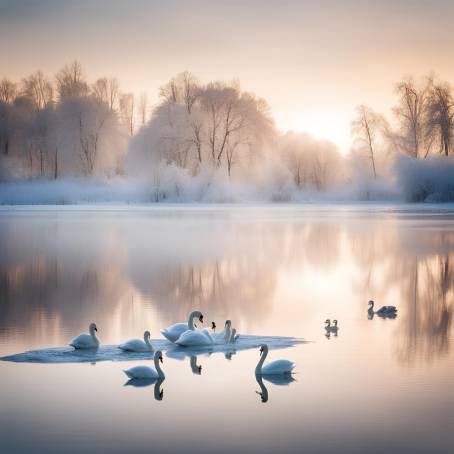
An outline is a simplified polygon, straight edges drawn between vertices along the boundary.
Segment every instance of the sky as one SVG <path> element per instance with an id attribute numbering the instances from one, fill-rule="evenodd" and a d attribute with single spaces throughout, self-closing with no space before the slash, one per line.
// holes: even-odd
<path id="1" fill-rule="evenodd" d="M 39 68 L 48 74 L 53 74 L 66 63 L 76 59 L 81 62 L 89 80 L 102 76 L 117 76 L 124 91 L 147 92 L 154 103 L 158 102 L 158 88 L 175 75 L 188 69 L 202 81 L 239 79 L 244 90 L 251 91 L 269 102 L 279 130 L 307 131 L 316 137 L 332 140 L 345 152 L 350 144 L 350 123 L 357 105 L 364 103 L 388 115 L 395 101 L 394 86 L 399 79 L 408 75 L 422 77 L 433 72 L 454 83 L 454 28 L 451 21 L 454 16 L 454 2 L 446 0 L 362 0 L 311 0 L 282 0 L 278 1 L 238 0 L 156 1 L 134 0 L 124 1 L 0 0 L 0 76 L 18 80 Z"/>

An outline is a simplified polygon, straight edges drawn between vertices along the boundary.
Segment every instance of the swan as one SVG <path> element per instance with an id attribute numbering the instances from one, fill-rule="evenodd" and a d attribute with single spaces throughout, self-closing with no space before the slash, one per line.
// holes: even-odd
<path id="1" fill-rule="evenodd" d="M 189 329 L 181 334 L 181 335 L 175 343 L 180 346 L 188 347 L 193 346 L 206 346 L 213 345 L 214 341 L 210 333 L 206 329 L 202 330 L 194 330 L 196 329 L 191 330 Z"/>
<path id="2" fill-rule="evenodd" d="M 229 341 L 229 343 L 235 343 L 239 337 L 239 334 L 236 334 L 237 330 L 234 328 L 232 331 Z"/>
<path id="3" fill-rule="evenodd" d="M 371 299 L 368 303 L 369 306 L 368 311 L 369 316 L 375 313 L 376 314 L 380 316 L 393 316 L 397 315 L 397 308 L 394 306 L 382 306 L 379 310 L 375 311 L 374 310 L 374 301 Z"/>
<path id="4" fill-rule="evenodd" d="M 232 321 L 230 320 L 226 320 L 224 330 L 219 333 L 214 333 L 210 335 L 215 343 L 226 343 L 226 344 L 230 342 Z"/>
<path id="5" fill-rule="evenodd" d="M 296 364 L 288 360 L 276 360 L 272 362 L 267 364 L 266 366 L 262 367 L 268 353 L 268 345 L 264 344 L 260 348 L 260 353 L 261 357 L 256 367 L 255 372 L 256 375 L 263 375 L 286 374 L 291 374 Z"/>
<path id="6" fill-rule="evenodd" d="M 212 321 L 212 325 L 211 328 L 213 331 L 214 333 L 216 329 L 216 325 L 214 321 Z"/>
<path id="7" fill-rule="evenodd" d="M 91 323 L 89 326 L 89 334 L 83 333 L 78 336 L 70 341 L 69 345 L 77 349 L 89 349 L 98 348 L 100 343 L 98 339 L 95 334 L 95 330 L 97 333 L 97 328 L 95 323 Z"/>
<path id="8" fill-rule="evenodd" d="M 153 348 L 149 340 L 150 338 L 150 332 L 145 330 L 144 335 L 144 340 L 138 339 L 133 339 L 119 345 L 120 349 L 127 352 L 145 352 L 153 350 Z"/>
<path id="9" fill-rule="evenodd" d="M 154 363 L 156 370 L 150 367 L 141 365 L 133 367 L 129 369 L 123 371 L 129 378 L 140 379 L 150 379 L 165 378 L 164 373 L 161 368 L 159 362 L 163 363 L 163 359 L 162 352 L 158 350 L 154 356 Z"/>
<path id="10" fill-rule="evenodd" d="M 178 323 L 173 325 L 168 328 L 160 329 L 161 334 L 171 342 L 175 343 L 184 332 L 188 330 L 194 330 L 194 318 L 198 317 L 199 321 L 203 324 L 203 314 L 199 311 L 193 311 L 189 316 L 187 323 Z"/>
<path id="11" fill-rule="evenodd" d="M 232 324 L 231 320 L 226 320 L 225 324 L 224 333 L 224 342 L 227 343 L 230 341 L 231 335 L 231 326 Z"/>

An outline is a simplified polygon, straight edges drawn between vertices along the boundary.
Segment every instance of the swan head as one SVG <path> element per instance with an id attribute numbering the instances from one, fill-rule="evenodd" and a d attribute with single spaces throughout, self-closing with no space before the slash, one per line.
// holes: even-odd
<path id="1" fill-rule="evenodd" d="M 374 301 L 373 300 L 369 300 L 368 303 L 368 304 L 370 307 L 371 308 L 375 307 L 374 306 Z"/>
<path id="2" fill-rule="evenodd" d="M 232 320 L 226 320 L 225 325 L 225 327 L 231 327 L 232 322 L 230 321 Z"/>
<path id="3" fill-rule="evenodd" d="M 89 332 L 92 333 L 95 331 L 97 332 L 97 330 L 98 332 L 97 327 L 95 323 L 91 323 L 89 326 Z"/>
<path id="4" fill-rule="evenodd" d="M 155 354 L 155 358 L 157 358 L 162 364 L 163 362 L 163 356 L 161 351 L 157 351 Z"/>
<path id="5" fill-rule="evenodd" d="M 189 318 L 195 318 L 197 317 L 200 322 L 203 323 L 203 315 L 201 311 L 196 310 L 192 312 L 191 313 Z"/>
<path id="6" fill-rule="evenodd" d="M 330 323 L 330 319 L 326 319 L 324 323 L 328 325 L 330 325 L 331 321 Z"/>
<path id="7" fill-rule="evenodd" d="M 262 344 L 260 347 L 260 356 L 265 352 L 269 351 L 268 350 L 268 346 L 266 344 Z"/>
<path id="8" fill-rule="evenodd" d="M 213 332 L 216 328 L 216 325 L 214 321 L 212 321 L 212 327 L 211 325 Z"/>
<path id="9" fill-rule="evenodd" d="M 335 326 L 337 326 L 338 321 L 337 320 L 333 320 L 334 327 Z"/>
<path id="10" fill-rule="evenodd" d="M 150 332 L 148 330 L 144 332 L 144 340 L 149 340 L 151 336 Z"/>

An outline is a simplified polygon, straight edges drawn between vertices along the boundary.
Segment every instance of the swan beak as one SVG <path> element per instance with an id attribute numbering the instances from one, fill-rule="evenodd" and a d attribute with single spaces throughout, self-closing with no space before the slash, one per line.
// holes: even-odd
<path id="1" fill-rule="evenodd" d="M 202 324 L 203 322 L 203 315 L 202 315 L 199 317 L 199 320 Z"/>
<path id="2" fill-rule="evenodd" d="M 95 328 L 94 326 L 94 330 L 97 332 L 98 331 L 96 326 Z"/>
<path id="3" fill-rule="evenodd" d="M 263 348 L 260 348 L 260 354 L 261 356 L 263 352 Z"/>
<path id="4" fill-rule="evenodd" d="M 162 364 L 163 362 L 163 357 L 161 356 L 160 355 L 159 359 Z"/>

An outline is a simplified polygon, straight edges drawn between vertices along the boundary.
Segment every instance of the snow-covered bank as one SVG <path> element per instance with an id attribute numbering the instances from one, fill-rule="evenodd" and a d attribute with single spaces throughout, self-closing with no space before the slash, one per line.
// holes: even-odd
<path id="1" fill-rule="evenodd" d="M 451 157 L 433 157 L 423 160 L 412 159 L 404 156 L 402 156 L 396 161 L 395 168 L 401 199 L 407 202 L 427 202 L 434 203 L 454 201 L 454 159 Z"/>
<path id="2" fill-rule="evenodd" d="M 396 194 L 382 185 L 373 185 L 361 184 L 333 192 L 301 191 L 290 185 L 286 186 L 277 184 L 270 187 L 209 181 L 202 178 L 194 178 L 190 181 L 185 179 L 162 184 L 158 187 L 149 182 L 133 180 L 118 179 L 100 180 L 86 179 L 44 180 L 20 181 L 0 183 L 0 205 L 67 205 L 90 204 L 144 204 L 167 203 L 287 203 L 291 202 L 302 203 L 315 203 L 352 201 L 397 200 Z"/>
<path id="3" fill-rule="evenodd" d="M 47 180 L 40 179 L 24 181 L 19 180 L 0 183 L 0 205 L 55 205 L 90 204 L 148 204 L 161 202 L 172 203 L 312 203 L 347 202 L 367 201 L 424 202 L 434 203 L 454 201 L 454 160 L 450 158 L 431 158 L 424 160 L 415 160 L 402 156 L 397 159 L 392 176 L 387 179 L 358 177 L 351 181 L 328 191 L 302 190 L 297 187 L 288 173 L 275 168 L 271 171 L 264 173 L 247 183 L 231 180 L 221 172 L 205 169 L 193 177 L 184 170 L 173 165 L 160 166 L 154 174 L 146 178 L 119 177 L 110 179 L 90 178 Z"/>

